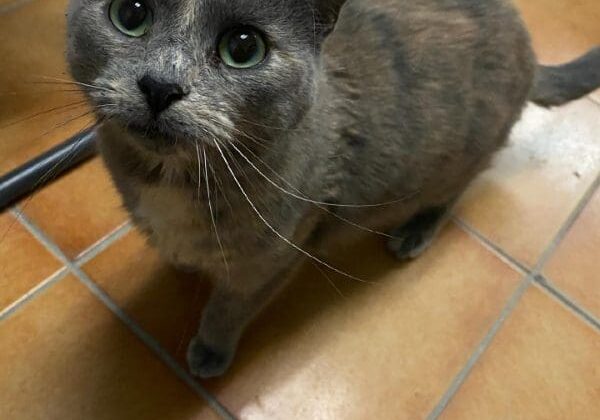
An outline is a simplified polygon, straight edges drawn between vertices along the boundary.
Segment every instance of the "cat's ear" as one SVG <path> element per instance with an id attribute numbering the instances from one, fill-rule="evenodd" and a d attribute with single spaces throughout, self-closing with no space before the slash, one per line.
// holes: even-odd
<path id="1" fill-rule="evenodd" d="M 317 19 L 320 29 L 320 34 L 324 37 L 333 31 L 337 22 L 340 11 L 346 0 L 313 0 Z"/>

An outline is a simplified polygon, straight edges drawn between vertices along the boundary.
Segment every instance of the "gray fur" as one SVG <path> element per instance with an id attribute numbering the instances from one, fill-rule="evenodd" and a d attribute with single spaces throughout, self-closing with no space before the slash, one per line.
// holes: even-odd
<path id="1" fill-rule="evenodd" d="M 504 0 L 347 0 L 308 0 L 151 0 L 155 22 L 144 38 L 129 38 L 116 31 L 107 17 L 108 0 L 72 0 L 69 10 L 69 59 L 72 75 L 80 82 L 96 86 L 85 90 L 101 121 L 100 145 L 105 160 L 135 222 L 171 263 L 207 273 L 214 279 L 215 288 L 187 357 L 193 373 L 205 377 L 220 375 L 229 367 L 244 327 L 281 288 L 303 255 L 322 255 L 368 231 L 388 231 L 403 225 L 413 228 L 432 209 L 446 208 L 488 163 L 494 152 L 503 146 L 530 93 L 537 68 L 527 32 L 513 6 Z M 219 35 L 233 24 L 253 25 L 267 35 L 270 47 L 267 59 L 254 69 L 236 70 L 225 67 L 214 53 Z M 154 119 L 136 82 L 145 75 L 179 85 L 189 94 Z M 424 248 L 409 250 L 397 240 L 389 245 L 400 256 L 414 256 Z M 423 226 L 425 245 L 439 226 L 441 216 Z M 330 204 L 327 208 L 284 194 L 273 182 L 301 197 Z M 236 151 L 241 151 L 273 181 L 269 182 Z M 348 206 L 348 204 L 396 203 L 377 207 Z M 211 168 L 199 165 L 205 152 Z M 234 172 L 247 197 L 243 194 L 230 172 Z M 211 220 L 209 196 L 216 221 Z"/>

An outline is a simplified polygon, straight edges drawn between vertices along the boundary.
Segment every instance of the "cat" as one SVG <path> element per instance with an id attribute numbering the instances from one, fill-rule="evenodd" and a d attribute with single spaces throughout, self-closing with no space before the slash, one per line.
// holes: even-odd
<path id="1" fill-rule="evenodd" d="M 167 260 L 179 268 L 208 274 L 214 281 L 214 290 L 203 313 L 198 332 L 188 347 L 187 360 L 192 374 L 204 378 L 222 375 L 230 366 L 246 324 L 283 288 L 290 273 L 303 260 L 310 259 L 343 274 L 343 270 L 327 263 L 323 256 L 363 234 L 379 234 L 387 240 L 389 250 L 400 259 L 416 258 L 430 245 L 453 203 L 474 177 L 488 166 L 494 153 L 502 148 L 528 100 L 543 106 L 557 106 L 582 96 L 600 85 L 600 47 L 564 66 L 546 67 L 537 65 L 528 33 L 513 5 L 507 0 L 250 0 L 71 0 L 68 10 L 68 61 L 71 74 L 82 86 L 99 119 L 98 138 L 101 153 L 133 221 Z"/>

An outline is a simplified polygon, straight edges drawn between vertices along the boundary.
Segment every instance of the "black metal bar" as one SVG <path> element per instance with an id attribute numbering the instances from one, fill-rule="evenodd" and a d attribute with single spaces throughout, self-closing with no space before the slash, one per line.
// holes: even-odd
<path id="1" fill-rule="evenodd" d="M 0 212 L 27 195 L 56 178 L 70 169 L 96 155 L 95 133 L 94 129 L 90 129 L 62 143 L 0 178 Z"/>

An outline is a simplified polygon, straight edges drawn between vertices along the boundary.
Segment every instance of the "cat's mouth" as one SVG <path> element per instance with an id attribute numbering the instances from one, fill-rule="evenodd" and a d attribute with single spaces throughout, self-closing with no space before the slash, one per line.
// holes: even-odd
<path id="1" fill-rule="evenodd" d="M 131 123 L 126 125 L 126 129 L 138 139 L 143 146 L 155 152 L 164 152 L 175 148 L 179 143 L 178 136 L 173 134 L 170 130 L 167 130 L 155 121 L 150 121 L 145 124 Z"/>

